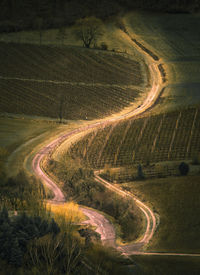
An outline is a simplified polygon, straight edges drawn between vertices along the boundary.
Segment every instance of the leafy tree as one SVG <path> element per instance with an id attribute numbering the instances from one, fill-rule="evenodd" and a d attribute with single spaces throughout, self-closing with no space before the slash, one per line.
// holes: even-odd
<path id="1" fill-rule="evenodd" d="M 97 38 L 99 38 L 103 33 L 103 25 L 101 20 L 94 17 L 86 17 L 88 18 L 80 19 L 76 22 L 75 30 L 75 34 L 76 38 L 82 41 L 84 46 L 84 47 L 89 48 L 91 47 L 92 43 L 96 43 Z"/>
<path id="2" fill-rule="evenodd" d="M 0 212 L 0 258 L 5 260 L 12 265 L 17 267 L 22 265 L 23 258 L 27 251 L 27 246 L 30 241 L 33 240 L 35 241 L 45 236 L 51 235 L 52 240 L 56 237 L 60 231 L 60 229 L 53 219 L 50 221 L 43 219 L 38 216 L 28 216 L 25 212 L 15 217 L 9 218 L 7 211 L 5 208 Z M 50 242 L 48 245 L 51 246 L 54 244 Z"/>

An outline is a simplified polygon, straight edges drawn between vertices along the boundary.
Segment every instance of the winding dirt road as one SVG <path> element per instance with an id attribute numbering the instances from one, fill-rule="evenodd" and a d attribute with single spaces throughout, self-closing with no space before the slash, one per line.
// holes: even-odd
<path id="1" fill-rule="evenodd" d="M 117 246 L 115 242 L 116 238 L 114 226 L 101 214 L 95 210 L 82 207 L 79 209 L 90 219 L 84 222 L 96 226 L 96 230 L 101 236 L 102 243 L 115 247 L 125 255 L 152 255 L 175 256 L 192 256 L 199 257 L 200 254 L 172 253 L 153 253 L 149 252 L 147 253 L 143 251 L 145 245 L 149 243 L 153 236 L 157 227 L 157 223 L 156 216 L 149 207 L 130 193 L 121 189 L 102 179 L 97 171 L 95 171 L 95 180 L 111 190 L 124 197 L 133 199 L 144 215 L 146 220 L 146 226 L 143 235 L 138 242 L 129 245 Z M 65 197 L 61 190 L 48 175 L 45 174 L 40 165 L 44 155 L 48 154 L 55 150 L 62 142 L 78 133 L 85 132 L 89 129 L 93 129 L 98 128 L 103 125 L 107 125 L 117 121 L 134 117 L 146 111 L 154 105 L 159 97 L 162 89 L 162 78 L 161 78 L 158 66 L 158 62 L 153 61 L 153 64 L 151 58 L 146 56 L 146 60 L 148 64 L 152 79 L 152 83 L 151 88 L 146 99 L 141 106 L 125 114 L 117 116 L 113 118 L 100 120 L 100 121 L 63 134 L 48 145 L 41 149 L 35 156 L 32 163 L 32 167 L 35 174 L 40 177 L 43 181 L 54 193 L 53 203 L 65 203 Z"/>
<path id="2" fill-rule="evenodd" d="M 64 141 L 70 137 L 78 133 L 84 132 L 90 129 L 94 129 L 99 127 L 103 125 L 107 125 L 117 121 L 134 117 L 144 112 L 150 108 L 156 101 L 160 94 L 160 86 L 161 80 L 160 80 L 158 68 L 156 63 L 149 65 L 152 78 L 152 86 L 150 90 L 146 99 L 142 105 L 135 109 L 125 114 L 109 119 L 104 119 L 100 121 L 93 124 L 82 127 L 62 135 L 40 150 L 35 156 L 32 163 L 32 167 L 35 174 L 40 177 L 45 184 L 53 191 L 54 197 L 51 203 L 63 203 L 65 199 L 64 195 L 61 190 L 47 174 L 45 174 L 40 165 L 45 155 L 50 153 L 54 150 Z M 118 249 L 125 254 L 133 254 L 139 251 L 149 242 L 153 235 L 156 229 L 156 218 L 154 214 L 150 208 L 127 192 L 113 186 L 108 182 L 104 180 L 95 172 L 95 180 L 103 184 L 108 188 L 124 197 L 128 197 L 133 199 L 136 203 L 143 213 L 146 219 L 146 227 L 145 232 L 141 240 L 137 243 L 126 246 L 117 246 Z M 115 230 L 112 224 L 101 214 L 94 210 L 82 207 L 79 207 L 90 220 L 85 221 L 97 227 L 96 231 L 100 233 L 102 242 L 111 246 L 116 247 L 115 241 L 116 237 L 115 234 Z"/>

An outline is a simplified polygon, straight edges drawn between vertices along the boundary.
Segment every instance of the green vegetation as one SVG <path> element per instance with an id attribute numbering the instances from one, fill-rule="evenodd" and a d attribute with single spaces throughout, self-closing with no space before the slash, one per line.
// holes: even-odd
<path id="1" fill-rule="evenodd" d="M 94 181 L 93 176 L 93 171 L 90 169 L 83 166 L 76 160 L 71 159 L 66 156 L 59 162 L 52 159 L 48 160 L 43 164 L 43 168 L 58 182 L 63 181 L 63 190 L 68 200 L 72 199 L 79 203 L 102 211 L 113 217 L 117 223 L 121 228 L 121 238 L 127 241 L 131 241 L 136 239 L 139 237 L 142 227 L 142 217 L 140 211 L 137 207 L 132 200 L 128 200 L 117 195 L 107 189 L 102 185 Z"/>
<path id="2" fill-rule="evenodd" d="M 79 157 L 88 162 L 91 167 L 98 168 L 102 168 L 109 164 L 110 167 L 133 166 L 133 175 L 134 173 L 134 165 L 139 163 L 147 166 L 146 167 L 143 172 L 149 177 L 159 176 L 159 173 L 164 176 L 172 174 L 180 174 L 176 166 L 175 166 L 165 171 L 158 171 L 157 166 L 152 164 L 157 162 L 166 161 L 192 160 L 200 150 L 200 138 L 199 134 L 200 116 L 200 111 L 198 106 L 189 109 L 167 113 L 160 115 L 149 116 L 135 120 L 136 119 L 120 122 L 103 128 L 97 132 L 90 133 L 86 137 L 79 141 L 70 148 L 70 153 L 72 157 Z M 149 161 L 152 165 L 149 167 Z"/>
<path id="3" fill-rule="evenodd" d="M 55 129 L 57 125 L 52 121 L 48 121 L 36 119 L 32 118 L 33 119 L 24 118 L 10 117 L 10 118 L 1 116 L 3 117 L 0 117 L 0 146 L 1 148 L 5 148 L 6 151 L 7 149 L 8 154 L 12 153 L 17 147 L 34 138 L 39 136 L 39 135 L 44 133 L 47 131 L 53 131 L 53 129 Z"/>
<path id="4" fill-rule="evenodd" d="M 139 94 L 140 87 L 132 87 L 132 85 L 138 86 L 143 85 L 140 64 L 135 61 L 118 54 L 91 51 L 78 48 L 55 48 L 46 46 L 38 47 L 40 46 L 0 43 L 1 52 L 0 81 L 0 108 L 1 112 L 43 116 L 47 116 L 57 118 L 60 116 L 60 103 L 61 97 L 63 104 L 63 118 L 70 119 L 90 119 L 104 116 L 119 111 L 123 108 L 129 106 Z"/>
<path id="5" fill-rule="evenodd" d="M 24 166 L 24 161 L 27 160 L 27 156 L 31 153 L 33 154 L 35 149 L 39 144 L 43 143 L 45 139 L 48 141 L 48 139 L 62 131 L 64 126 L 59 126 L 53 121 L 48 120 L 44 119 L 43 120 L 35 117 L 29 118 L 21 116 L 15 116 L 17 117 L 11 115 L 9 119 L 8 116 L 4 116 L 0 117 L 0 171 L 2 171 L 10 176 L 17 175 Z M 29 164 L 29 171 L 31 167 L 31 164 Z M 65 129 L 69 126 L 65 125 Z"/>
<path id="6" fill-rule="evenodd" d="M 160 256 L 153 256 L 147 255 L 149 256 L 133 256 L 131 257 L 136 265 L 137 265 L 137 270 L 136 274 L 147 275 L 170 275 L 168 274 L 175 275 L 183 275 L 199 274 L 200 266 L 200 261 L 198 257 L 192 257 Z"/>
<path id="7" fill-rule="evenodd" d="M 120 186 L 128 190 L 138 197 L 145 201 L 148 201 L 153 207 L 160 217 L 160 223 L 157 231 L 148 248 L 149 251 L 195 253 L 199 253 L 200 242 L 199 238 L 200 222 L 199 210 L 200 206 L 199 194 L 200 190 L 200 175 L 195 176 L 175 177 L 163 179 L 155 179 L 135 182 L 125 183 Z"/>
<path id="8" fill-rule="evenodd" d="M 139 118 L 103 126 L 101 130 L 93 132 L 72 146 L 59 162 L 48 158 L 43 166 L 54 179 L 63 183 L 63 190 L 68 198 L 103 211 L 114 218 L 121 227 L 121 237 L 128 241 L 136 239 L 140 234 L 143 220 L 139 211 L 133 202 L 121 198 L 94 181 L 92 168 L 106 168 L 105 177 L 115 182 L 138 180 L 120 185 L 148 203 L 160 215 L 160 224 L 154 238 L 150 243 L 148 249 L 152 251 L 171 252 L 200 253 L 199 242 L 200 219 L 198 215 L 199 203 L 199 176 L 198 157 L 200 150 L 199 70 L 200 66 L 199 45 L 199 14 L 194 15 L 150 14 L 140 12 L 126 16 L 119 30 L 115 34 L 119 36 L 117 42 L 125 39 L 127 46 L 133 42 L 152 57 L 155 61 L 159 61 L 158 68 L 163 81 L 169 85 L 164 88 L 156 109 Z M 57 26 L 56 34 L 61 47 L 40 46 L 6 43 L 0 43 L 0 113 L 13 113 L 21 115 L 33 115 L 57 118 L 62 122 L 66 119 L 90 119 L 102 117 L 121 110 L 131 104 L 145 87 L 147 80 L 143 79 L 144 67 L 125 54 L 116 54 L 114 47 L 112 52 L 104 51 L 111 47 L 101 40 L 101 50 L 91 50 L 63 46 L 67 34 L 64 25 L 80 17 L 91 16 L 87 0 L 82 11 L 64 20 L 64 12 L 69 6 L 62 1 L 59 7 L 55 6 L 54 19 L 60 18 L 60 22 L 47 22 L 53 13 L 52 2 L 48 8 L 45 1 L 40 1 L 37 13 L 34 4 L 30 18 L 24 28 L 36 30 L 37 40 L 41 46 L 47 27 Z M 4 162 L 8 160 L 9 173 L 15 169 L 14 162 L 31 170 L 31 158 L 28 154 L 33 154 L 34 140 L 43 141 L 51 131 L 54 135 L 63 129 L 54 124 L 45 122 L 40 124 L 29 120 L 15 120 L 15 129 L 11 121 L 2 117 L 0 127 L 1 131 L 0 142 L 0 173 L 1 177 L 0 196 L 0 238 L 0 273 L 5 274 L 65 274 L 125 274 L 123 264 L 133 264 L 125 261 L 115 252 L 91 241 L 91 236 L 95 235 L 91 229 L 85 228 L 66 220 L 66 214 L 60 217 L 56 216 L 59 211 L 55 206 L 51 214 L 42 200 L 48 196 L 41 184 L 21 173 L 15 178 L 5 179 Z M 191 259 L 178 260 L 170 257 L 166 258 L 135 256 L 133 260 L 142 274 L 191 274 L 199 270 L 199 260 Z M 18 14 L 14 10 L 15 2 L 11 0 L 4 10 L 6 16 L 0 24 L 0 30 L 12 31 L 23 29 L 19 24 Z M 178 11 L 192 11 L 199 7 L 194 1 L 190 6 L 185 1 L 181 9 L 177 0 L 169 7 L 166 1 L 162 1 L 155 9 Z M 96 46 L 95 35 L 85 39 L 79 34 L 85 47 Z M 102 18 L 110 14 L 112 2 L 107 10 L 99 9 Z M 142 7 L 138 0 L 133 4 L 128 0 L 124 3 L 129 7 Z M 113 31 L 113 26 L 109 25 L 105 36 Z M 185 175 L 177 177 L 157 179 L 175 175 Z M 22 10 L 28 9 L 19 0 Z M 195 176 L 187 175 L 191 170 L 195 172 Z M 154 9 L 155 1 L 149 3 Z M 9 21 L 13 13 L 14 21 Z M 187 109 L 182 107 L 194 104 Z M 20 156 L 15 157 L 17 151 Z"/>
<path id="9" fill-rule="evenodd" d="M 90 236 L 94 236 L 99 237 L 90 229 L 85 229 L 78 225 L 74 224 L 73 219 L 68 219 L 66 213 L 58 211 L 54 208 L 52 213 L 44 202 L 45 195 L 43 187 L 33 179 L 28 178 L 25 174 L 21 173 L 16 178 L 8 179 L 1 177 L 0 184 L 0 257 L 0 271 L 2 275 L 7 274 L 35 274 L 39 274 L 44 273 L 49 275 L 74 274 L 93 274 L 99 270 L 109 275 L 112 269 L 118 274 L 118 270 L 130 263 L 119 256 L 115 251 L 105 248 L 91 240 Z M 65 210 L 70 211 L 67 207 Z"/>

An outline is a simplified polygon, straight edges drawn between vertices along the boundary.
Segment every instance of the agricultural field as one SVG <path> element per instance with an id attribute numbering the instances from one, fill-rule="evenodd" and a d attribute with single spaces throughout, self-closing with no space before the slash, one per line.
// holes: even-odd
<path id="1" fill-rule="evenodd" d="M 143 12 L 139 13 L 131 13 L 123 18 L 128 31 L 132 37 L 137 39 L 149 49 L 150 49 L 161 58 L 160 63 L 164 62 L 164 67 L 167 74 L 168 85 L 163 94 L 160 103 L 157 108 L 157 110 L 166 111 L 194 104 L 200 101 L 200 96 L 199 92 L 200 84 L 200 50 L 199 52 L 200 42 L 199 38 L 200 34 L 200 14 L 151 14 Z"/>
<path id="2" fill-rule="evenodd" d="M 9 43 L 0 43 L 0 58 L 2 61 L 0 65 L 0 113 L 15 113 L 20 114 L 44 116 L 56 118 L 59 116 L 61 105 L 62 103 L 62 116 L 66 119 L 92 119 L 102 117 L 118 111 L 130 105 L 141 93 L 141 87 L 145 87 L 141 65 L 137 62 L 126 55 L 115 54 L 78 48 L 41 46 Z"/>
<path id="3" fill-rule="evenodd" d="M 193 160 L 200 152 L 200 107 L 198 106 L 184 110 L 177 111 L 151 116 L 147 116 L 142 118 L 125 121 L 103 127 L 100 131 L 88 134 L 85 138 L 72 146 L 69 152 L 73 158 L 80 157 L 94 168 L 103 168 L 107 166 L 113 167 L 132 166 L 139 164 L 139 163 L 144 165 L 167 161 Z M 149 167 L 148 176 L 156 176 L 156 171 L 155 167 Z M 166 177 L 170 171 L 163 171 Z M 177 173 L 177 171 L 171 171 L 171 173 Z"/>

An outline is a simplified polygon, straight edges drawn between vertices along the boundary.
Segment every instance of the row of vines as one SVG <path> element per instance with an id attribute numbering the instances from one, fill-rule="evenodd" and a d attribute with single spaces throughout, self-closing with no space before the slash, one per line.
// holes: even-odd
<path id="1" fill-rule="evenodd" d="M 0 58 L 1 62 L 0 67 L 0 76 L 7 77 L 11 77 L 46 80 L 63 81 L 90 83 L 112 84 L 125 85 L 139 85 L 143 83 L 141 72 L 140 64 L 137 62 L 119 55 L 102 52 L 97 53 L 91 50 L 83 50 L 72 48 L 55 48 L 47 46 L 41 46 L 13 44 L 0 43 Z"/>
<path id="2" fill-rule="evenodd" d="M 113 126 L 109 125 L 104 127 L 99 131 L 88 134 L 85 138 L 71 147 L 69 153 L 73 158 L 80 157 L 83 159 L 94 168 L 103 168 L 108 165 L 113 167 L 128 166 L 138 164 L 154 163 L 171 160 L 176 161 L 188 159 L 188 160 L 193 159 L 200 151 L 200 106 L 184 110 L 176 111 L 170 113 L 145 117 L 138 119 L 134 119 L 117 123 Z"/>
<path id="3" fill-rule="evenodd" d="M 109 115 L 114 111 L 118 111 L 127 106 L 139 95 L 139 91 L 130 88 L 110 87 L 89 86 L 81 85 L 61 84 L 57 84 L 45 82 L 41 82 L 14 80 L 0 80 L 0 111 L 10 113 L 45 116 L 57 118 L 59 114 L 61 103 L 63 107 L 63 117 L 69 119 L 90 119 Z"/>

